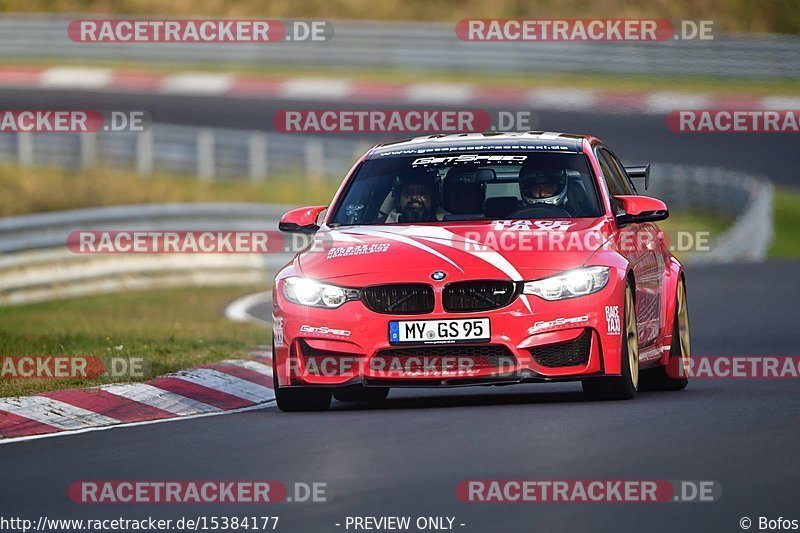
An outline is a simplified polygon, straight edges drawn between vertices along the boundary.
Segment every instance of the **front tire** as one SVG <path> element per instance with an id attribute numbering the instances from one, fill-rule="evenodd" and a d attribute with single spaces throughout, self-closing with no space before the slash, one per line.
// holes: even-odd
<path id="1" fill-rule="evenodd" d="M 330 407 L 332 396 L 330 389 L 310 387 L 280 387 L 278 383 L 277 372 L 275 368 L 275 358 L 274 341 L 273 344 L 273 388 L 276 399 L 276 404 L 281 411 L 288 412 L 319 411 L 327 410 Z"/>
<path id="2" fill-rule="evenodd" d="M 638 326 L 635 314 L 635 304 L 632 285 L 628 281 L 625 288 L 625 299 L 623 309 L 623 314 L 625 327 L 621 350 L 621 375 L 612 377 L 588 379 L 582 381 L 583 392 L 590 398 L 597 400 L 626 400 L 634 398 L 637 394 L 639 382 L 639 365 Z"/>

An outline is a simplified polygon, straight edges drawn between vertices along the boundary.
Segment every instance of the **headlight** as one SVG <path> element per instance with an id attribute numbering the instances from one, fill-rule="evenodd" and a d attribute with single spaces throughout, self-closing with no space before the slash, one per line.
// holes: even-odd
<path id="1" fill-rule="evenodd" d="M 555 276 L 539 280 L 524 283 L 523 293 L 538 296 L 546 300 L 553 301 L 587 295 L 601 290 L 608 283 L 610 267 L 595 266 L 571 270 Z"/>
<path id="2" fill-rule="evenodd" d="M 310 278 L 298 277 L 291 277 L 284 280 L 283 291 L 284 296 L 290 301 L 297 304 L 316 307 L 329 308 L 336 308 L 350 300 L 359 299 L 358 290 L 344 288 L 333 285 L 322 283 Z"/>

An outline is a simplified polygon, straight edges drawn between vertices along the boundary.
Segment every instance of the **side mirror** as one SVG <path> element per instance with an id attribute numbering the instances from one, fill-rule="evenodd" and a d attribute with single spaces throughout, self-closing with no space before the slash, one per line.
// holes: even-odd
<path id="1" fill-rule="evenodd" d="M 314 234 L 319 228 L 317 221 L 319 216 L 328 206 L 312 206 L 295 209 L 284 214 L 279 223 L 279 230 L 287 232 L 303 233 Z"/>
<path id="2" fill-rule="evenodd" d="M 665 203 L 660 200 L 651 197 L 632 195 L 621 195 L 614 196 L 614 200 L 618 202 L 623 212 L 616 216 L 616 220 L 619 225 L 634 223 L 653 222 L 667 219 L 669 215 L 668 209 Z"/>
<path id="3" fill-rule="evenodd" d="M 645 186 L 645 190 L 649 189 L 650 169 L 650 163 L 645 165 L 629 166 L 624 167 L 625 171 L 631 179 L 644 179 Z"/>

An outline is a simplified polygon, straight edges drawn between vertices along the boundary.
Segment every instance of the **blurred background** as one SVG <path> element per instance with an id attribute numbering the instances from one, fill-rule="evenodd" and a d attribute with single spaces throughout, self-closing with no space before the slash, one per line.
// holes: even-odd
<path id="1" fill-rule="evenodd" d="M 752 262 L 796 258 L 800 251 L 795 229 L 800 222 L 798 133 L 691 133 L 671 131 L 665 117 L 678 109 L 800 109 L 800 0 L 638 1 L 619 0 L 479 1 L 412 0 L 398 3 L 357 0 L 260 2 L 255 0 L 183 1 L 0 0 L 0 109 L 81 109 L 144 111 L 150 119 L 146 130 L 90 133 L 0 133 L 0 352 L 4 355 L 137 355 L 149 359 L 148 377 L 195 364 L 246 355 L 252 347 L 270 343 L 264 316 L 225 318 L 227 306 L 241 296 L 269 291 L 271 274 L 289 259 L 289 255 L 80 255 L 65 248 L 66 235 L 78 229 L 275 229 L 281 213 L 291 206 L 327 204 L 353 161 L 374 143 L 409 136 L 401 134 L 284 134 L 273 125 L 273 115 L 285 109 L 482 109 L 496 117 L 501 111 L 528 113 L 530 129 L 594 134 L 608 143 L 626 163 L 653 162 L 651 194 L 665 199 L 672 211 L 666 230 L 710 233 L 711 251 L 679 251 L 687 263 Z M 88 18 L 259 18 L 326 21 L 327 37 L 323 42 L 238 43 L 92 43 L 71 41 L 66 30 L 72 20 Z M 455 24 L 464 18 L 648 18 L 713 21 L 713 40 L 645 42 L 464 42 L 455 35 Z M 83 384 L 73 381 L 25 380 L 0 383 L 0 395 L 15 395 Z"/>

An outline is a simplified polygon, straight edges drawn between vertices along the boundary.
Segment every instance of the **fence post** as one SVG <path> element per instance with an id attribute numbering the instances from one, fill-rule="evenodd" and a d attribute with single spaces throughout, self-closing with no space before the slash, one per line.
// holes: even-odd
<path id="1" fill-rule="evenodd" d="M 148 176 L 153 172 L 154 166 L 154 137 L 152 129 L 148 128 L 138 133 L 136 141 L 136 171 L 141 176 Z"/>
<path id="2" fill-rule="evenodd" d="M 33 141 L 32 133 L 27 132 L 17 133 L 17 154 L 18 164 L 23 167 L 28 167 L 33 165 L 34 156 Z"/>
<path id="3" fill-rule="evenodd" d="M 252 132 L 249 137 L 248 143 L 249 167 L 249 173 L 251 181 L 256 182 L 264 181 L 268 174 L 268 143 L 266 135 L 262 132 Z"/>
<path id="4" fill-rule="evenodd" d="M 79 134 L 80 150 L 80 164 L 83 169 L 89 168 L 95 166 L 96 162 L 96 134 L 93 132 L 87 132 Z"/>
<path id="5" fill-rule="evenodd" d="M 213 181 L 215 173 L 215 163 L 214 150 L 215 144 L 214 131 L 209 128 L 200 128 L 197 134 L 197 175 L 200 181 Z"/>
<path id="6" fill-rule="evenodd" d="M 323 177 L 324 173 L 324 146 L 321 140 L 317 139 L 306 139 L 304 147 L 305 171 L 307 177 L 312 180 L 317 181 Z"/>

